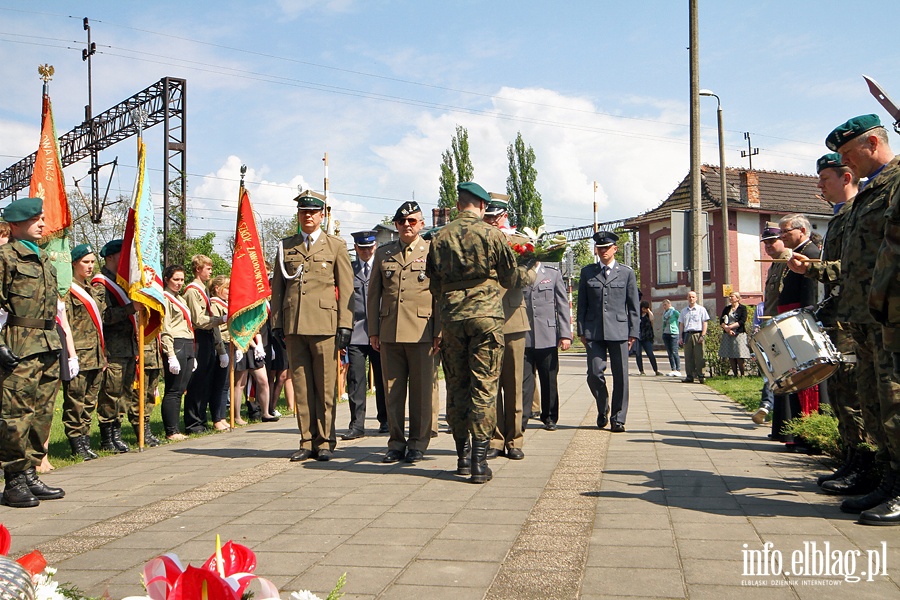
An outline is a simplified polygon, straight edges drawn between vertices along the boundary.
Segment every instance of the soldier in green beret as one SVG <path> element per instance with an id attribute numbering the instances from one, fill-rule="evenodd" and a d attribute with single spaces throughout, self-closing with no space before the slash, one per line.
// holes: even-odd
<path id="1" fill-rule="evenodd" d="M 3 218 L 10 224 L 11 242 L 0 247 L 0 307 L 8 312 L 7 322 L 0 335 L 0 459 L 6 483 L 1 502 L 12 507 L 34 507 L 44 500 L 63 498 L 63 489 L 50 487 L 40 481 L 36 469 L 46 454 L 44 444 L 49 435 L 60 370 L 59 366 L 60 340 L 56 327 L 57 303 L 58 299 L 56 273 L 46 253 L 37 246 L 45 227 L 42 200 L 38 198 L 26 198 L 11 202 L 3 211 Z"/>
<path id="2" fill-rule="evenodd" d="M 71 251 L 73 278 L 70 291 L 65 300 L 67 314 L 80 368 L 78 374 L 69 380 L 63 379 L 63 425 L 72 450 L 72 455 L 87 460 L 97 458 L 90 445 L 90 431 L 102 380 L 102 373 L 107 364 L 104 347 L 100 292 L 90 285 L 96 262 L 96 256 L 90 244 L 80 244 Z"/>
<path id="3" fill-rule="evenodd" d="M 481 221 L 490 198 L 483 187 L 473 182 L 464 182 L 458 185 L 458 216 L 434 236 L 427 259 L 425 272 L 440 310 L 442 329 L 441 343 L 447 386 L 447 419 L 455 439 L 458 457 L 457 475 L 470 474 L 471 483 L 485 483 L 493 477 L 485 458 L 496 423 L 496 404 L 504 347 L 503 329 L 505 318 L 502 304 L 503 288 L 518 288 L 534 282 L 535 270 L 517 266 L 515 255 L 501 231 Z"/>
<path id="4" fill-rule="evenodd" d="M 889 146 L 887 133 L 876 114 L 854 117 L 834 129 L 826 139 L 826 146 L 840 154 L 842 162 L 859 178 L 865 178 L 847 216 L 841 259 L 841 296 L 845 301 L 838 305 L 849 311 L 840 318 L 849 323 L 849 330 L 857 345 L 857 385 L 866 430 L 878 447 L 876 459 L 883 474 L 878 488 L 864 496 L 846 499 L 841 505 L 843 512 L 860 513 L 859 523 L 879 525 L 900 525 L 900 387 L 895 370 L 895 352 L 900 351 L 900 291 L 897 281 L 900 249 L 900 157 L 895 157 Z"/>

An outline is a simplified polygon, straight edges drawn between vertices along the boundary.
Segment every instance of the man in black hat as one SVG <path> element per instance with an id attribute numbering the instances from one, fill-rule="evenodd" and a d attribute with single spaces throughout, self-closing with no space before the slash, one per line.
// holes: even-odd
<path id="1" fill-rule="evenodd" d="M 602 429 L 609 423 L 612 432 L 624 432 L 628 405 L 628 352 L 639 333 L 639 299 L 635 273 L 630 267 L 619 264 L 615 259 L 618 237 L 614 232 L 598 232 L 594 234 L 595 251 L 601 262 L 585 266 L 581 271 L 577 307 L 577 332 L 587 351 L 588 368 L 587 381 L 596 402 L 598 411 L 597 426 Z M 613 390 L 611 406 L 605 376 L 608 361 L 613 379 Z"/>
<path id="2" fill-rule="evenodd" d="M 4 473 L 6 485 L 0 502 L 11 507 L 34 507 L 44 500 L 63 498 L 63 489 L 49 487 L 39 480 L 36 468 L 46 455 L 44 443 L 49 437 L 55 399 L 60 374 L 59 357 L 61 346 L 56 324 L 58 292 L 55 270 L 46 252 L 36 245 L 43 235 L 44 225 L 43 201 L 38 198 L 26 198 L 11 202 L 3 211 L 3 218 L 10 224 L 11 236 L 9 243 L 0 246 L 0 307 L 8 312 L 6 324 L 0 333 L 0 460 Z"/>
<path id="3" fill-rule="evenodd" d="M 400 239 L 379 248 L 375 255 L 368 300 L 369 330 L 371 345 L 381 353 L 390 438 L 383 463 L 395 463 L 402 459 L 409 463 L 421 461 L 431 439 L 433 408 L 433 384 L 436 377 L 435 355 L 439 345 L 440 325 L 425 266 L 430 244 L 418 235 L 425 225 L 422 213 L 416 201 L 402 203 L 394 215 L 394 221 Z M 405 434 L 407 398 L 409 410 L 409 434 Z"/>
<path id="4" fill-rule="evenodd" d="M 368 386 L 368 378 L 367 357 L 372 369 L 376 393 L 377 418 L 380 424 L 379 433 L 385 433 L 388 429 L 380 353 L 374 350 L 370 343 L 367 313 L 367 302 L 369 282 L 372 272 L 374 254 L 377 246 L 375 231 L 368 230 L 352 233 L 357 258 L 352 263 L 354 275 L 354 306 L 353 329 L 347 355 L 349 364 L 347 389 L 350 412 L 350 421 L 348 432 L 342 436 L 343 441 L 365 437 L 366 397 Z"/>
<path id="5" fill-rule="evenodd" d="M 291 457 L 291 461 L 301 461 L 311 458 L 321 461 L 331 460 L 336 443 L 334 413 L 338 352 L 350 344 L 353 321 L 353 273 L 346 245 L 342 238 L 329 235 L 320 228 L 325 215 L 325 197 L 308 189 L 297 196 L 299 233 L 281 241 L 272 282 L 272 313 L 273 335 L 285 341 L 295 394 L 297 423 L 301 434 L 300 447 Z"/>

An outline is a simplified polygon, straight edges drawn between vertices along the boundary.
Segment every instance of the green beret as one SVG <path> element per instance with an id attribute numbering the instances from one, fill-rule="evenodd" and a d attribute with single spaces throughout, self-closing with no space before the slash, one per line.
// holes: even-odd
<path id="1" fill-rule="evenodd" d="M 462 182 L 457 187 L 458 194 L 459 193 L 465 192 L 487 203 L 490 201 L 490 197 L 487 191 L 480 185 L 474 182 Z"/>
<path id="2" fill-rule="evenodd" d="M 841 168 L 845 166 L 841 162 L 841 156 L 837 153 L 830 153 L 824 155 L 817 160 L 816 165 L 816 169 L 817 175 L 827 168 Z"/>
<path id="3" fill-rule="evenodd" d="M 422 212 L 420 206 L 414 201 L 406 201 L 397 210 L 393 218 L 393 222 L 401 221 L 410 215 L 413 214 Z"/>
<path id="4" fill-rule="evenodd" d="M 323 210 L 326 204 L 325 203 L 326 197 L 311 190 L 305 190 L 293 199 L 297 202 L 298 210 Z"/>
<path id="5" fill-rule="evenodd" d="M 41 198 L 28 197 L 13 201 L 4 208 L 2 212 L 3 219 L 7 222 L 12 223 L 16 223 L 26 221 L 42 213 L 43 211 L 43 202 Z"/>
<path id="6" fill-rule="evenodd" d="M 100 256 L 104 258 L 121 252 L 123 244 L 124 239 L 116 239 L 106 243 L 103 247 L 100 252 Z"/>
<path id="7" fill-rule="evenodd" d="M 827 147 L 831 150 L 835 152 L 847 142 L 870 130 L 878 127 L 882 127 L 882 123 L 876 114 L 868 114 L 855 117 L 847 121 L 833 130 L 827 137 L 825 142 Z"/>
<path id="8" fill-rule="evenodd" d="M 86 256 L 95 252 L 90 244 L 78 244 L 71 252 L 71 258 L 73 263 L 80 260 Z"/>

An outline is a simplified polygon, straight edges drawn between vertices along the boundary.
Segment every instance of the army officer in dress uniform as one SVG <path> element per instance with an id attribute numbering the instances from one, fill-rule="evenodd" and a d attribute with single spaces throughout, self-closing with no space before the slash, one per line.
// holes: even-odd
<path id="1" fill-rule="evenodd" d="M 345 242 L 340 238 L 326 234 L 320 227 L 325 214 L 325 197 L 308 189 L 296 197 L 301 232 L 281 241 L 272 283 L 272 313 L 273 335 L 285 341 L 295 394 L 297 420 L 301 436 L 300 449 L 291 456 L 291 461 L 301 461 L 313 457 L 321 461 L 331 460 L 336 443 L 334 416 L 338 352 L 349 345 L 352 331 L 353 273 Z"/>
<path id="2" fill-rule="evenodd" d="M 615 261 L 618 237 L 614 232 L 596 232 L 593 237 L 595 244 L 595 251 L 601 262 L 585 266 L 581 271 L 577 309 L 577 332 L 587 351 L 588 370 L 587 381 L 596 402 L 598 411 L 597 425 L 601 429 L 610 423 L 611 432 L 624 432 L 628 403 L 628 352 L 639 332 L 639 300 L 635 274 L 631 268 Z M 608 361 L 613 379 L 613 389 L 611 407 L 605 376 Z"/>
<path id="3" fill-rule="evenodd" d="M 412 201 L 401 204 L 394 216 L 394 223 L 399 233 L 399 240 L 383 246 L 376 251 L 368 298 L 368 316 L 370 341 L 373 348 L 381 353 L 390 438 L 383 462 L 392 463 L 404 459 L 411 464 L 422 459 L 431 439 L 433 410 L 432 401 L 436 365 L 435 354 L 439 346 L 440 331 L 429 280 L 425 271 L 430 242 L 420 239 L 419 232 L 424 226 L 423 215 L 418 203 Z M 404 436 L 407 393 L 409 398 L 409 436 Z"/>
<path id="4" fill-rule="evenodd" d="M 39 198 L 26 198 L 10 202 L 2 212 L 11 229 L 11 241 L 0 248 L 0 308 L 8 312 L 7 322 L 0 334 L 0 459 L 6 482 L 1 503 L 13 507 L 34 507 L 44 500 L 63 498 L 63 489 L 49 487 L 39 480 L 36 469 L 46 454 L 44 443 L 49 436 L 60 372 L 59 359 L 61 345 L 56 326 L 58 292 L 55 268 L 50 263 L 48 254 L 37 246 L 44 229 L 43 201 Z"/>

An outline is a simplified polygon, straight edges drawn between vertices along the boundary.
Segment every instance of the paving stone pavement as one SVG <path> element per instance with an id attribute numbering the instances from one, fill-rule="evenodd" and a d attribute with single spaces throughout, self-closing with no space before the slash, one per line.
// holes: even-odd
<path id="1" fill-rule="evenodd" d="M 595 429 L 596 410 L 586 386 L 584 356 L 566 354 L 560 361 L 560 428 L 552 433 L 532 426 L 526 432 L 525 461 L 493 460 L 494 481 L 475 486 L 454 475 L 456 458 L 452 437 L 441 432 L 420 464 L 381 464 L 387 437 L 377 435 L 341 443 L 332 462 L 289 463 L 298 440 L 293 418 L 75 465 L 44 476 L 46 482 L 65 488 L 67 497 L 29 510 L 0 507 L 0 519 L 12 532 L 12 557 L 38 547 L 58 570 L 57 579 L 75 584 L 88 593 L 116 598 L 141 593 L 140 572 L 145 561 L 167 551 L 176 553 L 184 563 L 201 564 L 213 553 L 216 533 L 254 549 L 258 560 L 257 574 L 273 580 L 286 599 L 292 590 L 309 589 L 324 597 L 342 573 L 347 573 L 346 599 L 445 598 L 535 599 L 552 598 L 900 598 L 900 528 L 865 527 L 837 509 L 839 498 L 819 494 L 814 479 L 825 467 L 819 458 L 784 453 L 741 408 L 709 388 L 666 377 L 639 377 L 633 363 L 627 433 L 613 434 Z M 346 403 L 339 406 L 337 424 L 348 422 Z M 822 575 L 822 562 L 827 562 L 833 576 Z"/>

